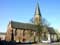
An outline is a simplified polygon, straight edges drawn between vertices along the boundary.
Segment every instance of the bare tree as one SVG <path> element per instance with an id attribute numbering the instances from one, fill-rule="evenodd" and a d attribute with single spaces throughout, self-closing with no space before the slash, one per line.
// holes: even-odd
<path id="1" fill-rule="evenodd" d="M 44 18 L 42 18 L 42 25 L 45 26 L 49 27 L 50 25 L 50 23 Z"/>
<path id="2" fill-rule="evenodd" d="M 45 18 L 41 18 L 43 19 L 39 22 L 42 22 L 38 25 L 36 25 L 38 29 L 37 28 L 38 39 L 39 43 L 41 40 L 41 34 L 43 30 L 43 26 L 48 27 L 50 25 L 46 19 Z M 34 19 L 32 17 L 30 20 L 31 23 L 34 23 Z"/>

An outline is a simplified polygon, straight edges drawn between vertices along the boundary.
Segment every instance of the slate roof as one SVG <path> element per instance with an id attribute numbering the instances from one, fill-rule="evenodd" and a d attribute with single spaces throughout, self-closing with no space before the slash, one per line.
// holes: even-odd
<path id="1" fill-rule="evenodd" d="M 36 25 L 28 23 L 24 23 L 13 21 L 9 22 L 11 23 L 12 28 L 24 29 L 29 30 L 37 31 L 37 29 Z M 48 32 L 51 34 L 56 34 L 55 30 L 53 28 L 49 27 L 47 27 Z"/>
<path id="2" fill-rule="evenodd" d="M 49 33 L 52 34 L 56 34 L 55 30 L 51 27 L 47 27 Z"/>
<path id="3" fill-rule="evenodd" d="M 34 24 L 24 23 L 13 21 L 11 21 L 11 24 L 12 28 L 24 29 L 28 30 L 32 30 L 36 31 L 37 29 L 35 25 Z"/>

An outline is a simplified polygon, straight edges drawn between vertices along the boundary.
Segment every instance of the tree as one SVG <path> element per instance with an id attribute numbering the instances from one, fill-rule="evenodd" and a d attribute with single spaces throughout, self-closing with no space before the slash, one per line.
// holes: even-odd
<path id="1" fill-rule="evenodd" d="M 45 26 L 49 27 L 50 25 L 50 23 L 44 18 L 41 19 L 41 23 L 44 27 Z M 34 19 L 33 16 L 30 20 L 31 23 L 34 23 Z"/>
<path id="2" fill-rule="evenodd" d="M 44 18 L 43 17 L 41 21 L 39 22 L 42 22 L 38 25 L 36 25 L 37 29 L 38 39 L 39 43 L 41 40 L 41 34 L 43 30 L 43 26 L 48 27 L 49 25 L 48 21 Z M 31 23 L 34 23 L 34 19 L 32 17 L 30 20 Z"/>
<path id="3" fill-rule="evenodd" d="M 37 25 L 37 29 L 38 39 L 39 43 L 41 41 L 41 37 L 42 29 L 43 28 L 42 25 Z"/>
<path id="4" fill-rule="evenodd" d="M 45 26 L 49 27 L 50 25 L 50 23 L 44 18 L 42 18 L 42 25 Z"/>

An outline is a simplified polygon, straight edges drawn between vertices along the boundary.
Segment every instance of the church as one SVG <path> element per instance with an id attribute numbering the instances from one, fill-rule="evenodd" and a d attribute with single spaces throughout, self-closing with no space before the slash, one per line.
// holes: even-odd
<path id="1" fill-rule="evenodd" d="M 53 41 L 57 40 L 57 36 L 56 33 L 52 27 L 44 27 L 44 25 L 42 31 L 44 31 L 40 34 L 41 36 L 38 35 L 38 30 L 37 26 L 41 24 L 42 16 L 40 11 L 39 4 L 37 4 L 35 11 L 34 17 L 34 21 L 33 24 L 29 23 L 23 23 L 15 21 L 10 21 L 8 25 L 6 34 L 5 39 L 7 41 L 11 41 L 12 40 L 18 42 L 35 42 L 33 41 L 39 42 L 39 39 L 42 41 L 40 42 L 51 42 L 53 39 Z M 40 37 L 42 38 L 38 38 Z"/>

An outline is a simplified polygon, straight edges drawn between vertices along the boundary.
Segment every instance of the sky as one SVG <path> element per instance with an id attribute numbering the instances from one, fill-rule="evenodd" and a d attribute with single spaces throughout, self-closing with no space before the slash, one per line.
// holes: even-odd
<path id="1" fill-rule="evenodd" d="M 29 23 L 31 18 L 34 16 L 36 6 L 37 0 L 0 0 L 0 32 L 6 32 L 7 30 L 7 26 L 9 22 L 9 21 L 13 20 L 14 21 L 20 22 Z M 59 30 L 60 32 L 59 27 L 60 29 L 60 0 L 38 0 L 39 4 L 42 17 L 46 19 L 50 24 L 50 26 L 56 28 L 54 29 L 58 29 L 57 32 Z"/>

